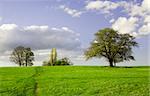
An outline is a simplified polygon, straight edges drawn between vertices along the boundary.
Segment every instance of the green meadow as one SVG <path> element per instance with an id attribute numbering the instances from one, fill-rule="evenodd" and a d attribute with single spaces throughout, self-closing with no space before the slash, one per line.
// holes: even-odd
<path id="1" fill-rule="evenodd" d="M 1 67 L 0 70 L 0 96 L 149 96 L 150 92 L 150 67 L 129 67 L 127 68 L 123 67 L 113 68 L 109 67 L 87 66 L 50 66 L 52 67 L 46 66 L 48 67 Z"/>

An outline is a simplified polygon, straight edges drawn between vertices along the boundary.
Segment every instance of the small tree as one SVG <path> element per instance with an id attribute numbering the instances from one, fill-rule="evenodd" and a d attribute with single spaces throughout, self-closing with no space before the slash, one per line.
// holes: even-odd
<path id="1" fill-rule="evenodd" d="M 19 65 L 20 66 L 21 66 L 25 63 L 23 62 L 24 58 L 24 47 L 20 46 L 16 47 L 13 51 L 10 56 L 10 61 L 15 63 Z"/>
<path id="2" fill-rule="evenodd" d="M 31 48 L 24 48 L 25 61 L 25 66 L 32 66 L 33 64 L 32 60 L 33 62 L 34 60 L 34 54 L 31 50 Z"/>
<path id="3" fill-rule="evenodd" d="M 87 60 L 93 57 L 99 57 L 97 58 L 105 57 L 108 61 L 110 66 L 113 67 L 115 62 L 116 65 L 116 63 L 123 62 L 125 60 L 134 60 L 134 57 L 132 55 L 132 47 L 136 46 L 139 44 L 133 39 L 135 39 L 134 37 L 128 34 L 120 34 L 116 31 L 110 28 L 106 28 L 104 29 L 103 29 L 99 31 L 95 34 L 95 38 L 93 42 L 92 42 L 90 47 L 85 51 L 85 55 L 87 59 Z"/>
<path id="4" fill-rule="evenodd" d="M 34 54 L 31 50 L 30 48 L 24 48 L 23 46 L 20 46 L 16 47 L 13 51 L 10 56 L 10 61 L 15 63 L 19 65 L 20 66 L 32 66 L 33 64 L 33 62 L 32 62 L 34 59 Z"/>

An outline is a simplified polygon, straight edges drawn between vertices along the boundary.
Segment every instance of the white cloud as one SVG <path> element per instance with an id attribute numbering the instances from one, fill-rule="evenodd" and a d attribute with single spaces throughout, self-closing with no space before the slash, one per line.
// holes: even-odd
<path id="1" fill-rule="evenodd" d="M 146 15 L 144 19 L 144 23 L 150 23 L 150 15 Z"/>
<path id="2" fill-rule="evenodd" d="M 146 35 L 150 33 L 150 23 L 146 23 L 148 24 L 142 26 L 139 30 L 139 34 L 142 35 Z"/>
<path id="3" fill-rule="evenodd" d="M 134 16 L 141 16 L 145 15 L 144 10 L 143 8 L 137 5 L 135 5 L 131 6 L 131 7 L 129 15 Z"/>
<path id="4" fill-rule="evenodd" d="M 73 17 L 81 17 L 79 16 L 83 13 L 82 12 L 75 9 L 69 8 L 63 5 L 62 5 L 59 7 L 65 11 L 63 12 L 65 12 Z"/>
<path id="5" fill-rule="evenodd" d="M 87 10 L 95 10 L 100 11 L 104 13 L 111 13 L 109 12 L 118 8 L 118 7 L 122 7 L 124 8 L 124 12 L 125 11 L 131 16 L 145 16 L 146 14 L 150 14 L 150 4 L 149 0 L 143 0 L 142 4 L 135 3 L 134 1 L 126 2 L 128 1 L 122 1 L 114 2 L 106 0 L 102 1 L 100 0 L 96 0 L 98 1 L 88 1 L 85 7 Z"/>
<path id="6" fill-rule="evenodd" d="M 150 4 L 146 1 L 148 0 L 143 0 L 142 4 L 140 5 L 132 3 L 127 3 L 126 1 L 126 5 L 128 6 L 123 5 L 124 8 L 127 13 L 131 16 L 142 16 L 143 17 L 149 14 L 150 14 L 150 10 L 148 6 L 150 6 Z M 143 3 L 146 2 L 147 2 L 147 4 Z"/>
<path id="7" fill-rule="evenodd" d="M 1 51 L 0 58 L 0 66 L 11 66 L 16 65 L 10 62 L 9 63 L 9 58 L 10 54 L 13 49 L 14 48 L 20 45 L 27 47 L 32 47 L 30 48 L 34 49 L 35 57 L 36 61 L 35 62 L 36 65 L 41 65 L 43 61 L 49 59 L 49 55 L 51 51 L 51 48 L 55 47 L 56 49 L 57 47 L 58 53 L 60 58 L 65 57 L 65 56 L 70 58 L 73 60 L 75 59 L 80 52 L 81 48 L 81 43 L 79 38 L 80 34 L 74 31 L 67 27 L 55 28 L 56 27 L 50 28 L 46 25 L 40 26 L 35 25 L 27 26 L 22 27 L 15 24 L 4 24 L 0 26 L 0 33 L 1 31 L 0 38 L 0 48 L 1 46 L 0 53 Z"/>
<path id="8" fill-rule="evenodd" d="M 143 0 L 142 5 L 143 8 L 150 12 L 150 1 L 148 0 Z"/>
<path id="9" fill-rule="evenodd" d="M 8 31 L 16 29 L 18 26 L 15 24 L 4 24 L 0 26 L 0 30 L 4 31 Z"/>
<path id="10" fill-rule="evenodd" d="M 98 1 L 91 1 L 87 3 L 86 8 L 88 10 L 100 10 L 104 13 L 108 13 L 112 10 L 116 9 L 118 6 L 118 4 L 110 1 L 102 1 L 96 0 Z"/>
<path id="11" fill-rule="evenodd" d="M 85 3 L 87 3 L 85 7 L 87 11 L 91 10 L 99 11 L 103 13 L 109 13 L 113 14 L 113 12 L 112 11 L 118 8 L 124 8 L 119 12 L 123 13 L 121 12 L 127 13 L 127 16 L 129 17 L 123 16 L 125 17 L 118 17 L 115 22 L 114 17 L 109 20 L 109 23 L 112 23 L 112 28 L 119 31 L 121 33 L 129 33 L 134 36 L 139 36 L 143 34 L 148 35 L 149 31 L 149 27 L 150 19 L 150 4 L 149 0 L 143 0 L 141 3 L 141 4 L 136 1 L 129 1 L 131 2 L 123 1 L 116 1 L 116 2 L 105 0 L 104 1 L 100 0 L 97 0 L 93 1 L 89 1 Z"/>
<path id="12" fill-rule="evenodd" d="M 125 17 L 120 17 L 112 24 L 112 28 L 123 34 L 126 33 L 130 33 L 134 32 L 137 26 L 138 18 L 134 17 L 127 18 Z"/>
<path id="13" fill-rule="evenodd" d="M 34 30 L 47 31 L 49 27 L 46 25 L 42 26 L 32 25 L 30 26 L 28 26 L 24 27 L 24 30 L 33 30 L 34 32 Z"/>
<path id="14" fill-rule="evenodd" d="M 45 49 L 55 47 L 61 49 L 72 50 L 80 48 L 81 43 L 79 39 L 79 33 L 75 32 L 72 30 L 66 27 L 58 28 L 50 28 L 47 26 L 46 25 L 42 26 L 38 26 L 34 25 L 30 26 L 21 27 L 15 24 L 4 24 L 0 26 L 0 32 L 3 34 L 0 34 L 0 47 L 1 47 L 0 51 L 6 51 L 12 49 L 17 46 L 19 45 L 28 46 L 34 49 Z"/>
<path id="15" fill-rule="evenodd" d="M 141 35 L 143 36 L 143 35 L 148 35 L 150 33 L 150 30 L 149 27 L 150 25 L 149 24 L 150 24 L 150 3 L 149 0 L 143 0 L 141 4 L 137 4 L 137 3 L 131 2 L 129 3 L 124 1 L 119 3 L 121 7 L 124 7 L 125 12 L 127 12 L 128 16 L 130 16 L 130 19 L 131 17 L 135 17 L 138 18 L 138 22 L 133 22 L 132 24 L 131 22 L 127 22 L 128 20 L 124 18 L 122 18 L 122 21 L 121 21 L 121 18 L 119 17 L 118 20 L 115 22 L 115 24 L 112 25 L 112 26 L 114 29 L 117 29 L 117 30 L 120 29 L 119 31 L 121 31 L 122 32 L 124 30 L 125 31 L 132 34 L 132 35 L 134 35 L 134 36 L 141 36 Z M 124 22 L 124 24 L 122 24 L 122 27 L 121 27 L 121 25 L 118 23 L 120 21 L 120 22 Z M 137 24 L 139 27 L 136 27 Z M 125 24 L 125 21 L 127 24 Z M 123 28 L 123 25 L 124 25 L 124 28 Z M 123 29 L 122 31 L 121 28 Z M 135 21 L 137 21 L 135 20 Z M 119 26 L 117 27 L 117 26 Z M 118 23 L 118 24 L 117 23 Z"/>
<path id="16" fill-rule="evenodd" d="M 87 6 L 86 4 L 86 9 L 89 9 L 87 10 L 92 9 L 100 10 L 98 9 L 102 8 L 101 3 L 101 1 L 90 1 L 92 2 L 88 2 Z"/>
<path id="17" fill-rule="evenodd" d="M 111 19 L 109 22 L 109 23 L 113 23 L 115 20 L 116 19 Z"/>
<path id="18" fill-rule="evenodd" d="M 150 20 L 149 16 L 147 16 L 142 23 L 138 23 L 141 22 L 138 17 L 132 17 L 128 18 L 124 17 L 120 17 L 112 24 L 112 28 L 116 30 L 122 34 L 127 33 L 128 33 L 136 37 L 140 37 L 142 36 L 149 35 L 150 33 L 150 22 L 149 18 Z"/>

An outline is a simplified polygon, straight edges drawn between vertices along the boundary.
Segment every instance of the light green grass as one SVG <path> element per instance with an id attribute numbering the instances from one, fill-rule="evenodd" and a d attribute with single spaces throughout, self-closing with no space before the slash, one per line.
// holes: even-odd
<path id="1" fill-rule="evenodd" d="M 0 68 L 0 96 L 149 96 L 150 92 L 150 77 L 149 71 L 150 73 L 150 67 L 146 67 L 124 68 L 116 68 L 104 67 L 76 66 L 64 66 L 60 67 L 54 66 L 56 67 L 32 67 L 24 68 L 26 67 L 18 68 L 20 67 L 8 68 Z"/>

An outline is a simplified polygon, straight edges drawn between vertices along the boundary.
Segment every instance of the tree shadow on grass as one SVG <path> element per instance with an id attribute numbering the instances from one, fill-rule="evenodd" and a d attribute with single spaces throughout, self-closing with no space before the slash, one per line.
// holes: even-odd
<path id="1" fill-rule="evenodd" d="M 150 66 L 116 66 L 112 67 L 108 66 L 102 66 L 100 67 L 109 68 L 150 68 Z"/>

